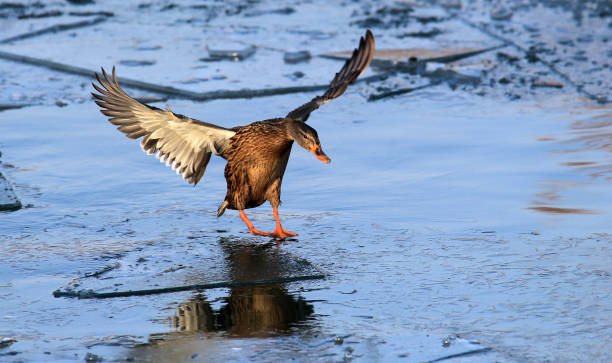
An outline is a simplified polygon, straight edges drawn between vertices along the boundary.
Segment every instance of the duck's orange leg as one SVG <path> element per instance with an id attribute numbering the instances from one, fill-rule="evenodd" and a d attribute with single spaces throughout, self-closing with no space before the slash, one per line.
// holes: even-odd
<path id="1" fill-rule="evenodd" d="M 277 238 L 282 239 L 289 237 L 297 236 L 297 234 L 286 230 L 282 228 L 279 217 L 277 208 L 273 208 L 273 212 L 276 222 L 276 229 L 272 233 L 260 231 L 256 229 L 253 224 L 249 221 L 244 211 L 245 210 L 240 210 L 239 213 L 241 218 L 247 226 L 251 234 Z"/>
<path id="2" fill-rule="evenodd" d="M 276 227 L 274 231 L 270 234 L 273 237 L 281 239 L 284 239 L 288 237 L 297 236 L 297 234 L 292 232 L 290 232 L 282 228 L 279 217 L 278 213 L 278 209 L 277 207 L 273 207 L 273 212 L 276 222 Z"/>
<path id="3" fill-rule="evenodd" d="M 260 231 L 256 229 L 255 228 L 253 224 L 249 221 L 244 211 L 245 210 L 240 210 L 239 213 L 241 218 L 247 226 L 248 227 L 251 234 L 255 235 L 268 236 L 272 236 L 272 233 Z"/>

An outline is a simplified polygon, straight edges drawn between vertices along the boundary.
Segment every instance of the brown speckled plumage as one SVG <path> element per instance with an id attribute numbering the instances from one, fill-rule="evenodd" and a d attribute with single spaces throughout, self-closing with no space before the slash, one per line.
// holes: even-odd
<path id="1" fill-rule="evenodd" d="M 230 139 L 232 146 L 223 156 L 228 160 L 225 169 L 225 177 L 227 181 L 227 190 L 226 199 L 229 203 L 227 208 L 239 210 L 258 207 L 268 199 L 273 207 L 278 207 L 280 203 L 280 195 L 282 179 L 285 171 L 293 142 L 287 135 L 284 119 L 272 119 L 253 123 L 249 125 L 231 129 L 237 133 Z"/>
<path id="2" fill-rule="evenodd" d="M 139 102 L 127 95 L 120 87 L 114 69 L 111 77 L 102 68 L 102 77 L 96 74 L 99 85 L 92 84 L 100 94 L 92 93 L 103 114 L 110 117 L 109 121 L 130 138 L 137 139 L 142 137 L 141 146 L 147 154 L 154 154 L 192 184 L 199 182 L 213 153 L 226 159 L 225 176 L 227 183 L 227 193 L 225 199 L 218 208 L 218 216 L 222 215 L 227 208 L 239 210 L 241 217 L 253 234 L 284 238 L 297 235 L 282 229 L 278 215 L 282 180 L 294 141 L 311 152 L 321 161 L 329 163 L 330 159 L 323 152 L 316 131 L 305 123 L 312 112 L 324 104 L 341 95 L 368 67 L 374 54 L 374 37 L 368 29 L 365 37 L 361 37 L 359 46 L 332 80 L 326 92 L 290 112 L 284 117 L 255 122 L 245 126 L 226 128 L 173 113 L 168 106 L 165 111 Z M 244 214 L 244 210 L 259 206 L 267 200 L 271 203 L 277 225 L 273 233 L 257 231 Z"/>

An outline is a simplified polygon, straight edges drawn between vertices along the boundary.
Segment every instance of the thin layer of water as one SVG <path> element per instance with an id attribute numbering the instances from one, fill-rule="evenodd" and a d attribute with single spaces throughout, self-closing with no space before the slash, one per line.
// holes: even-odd
<path id="1" fill-rule="evenodd" d="M 245 228 L 233 212 L 217 220 L 213 211 L 224 195 L 223 162 L 214 161 L 200 186 L 191 188 L 158 161 L 143 154 L 135 143 L 116 132 L 90 104 L 63 108 L 32 108 L 1 113 L 3 162 L 16 166 L 5 170 L 28 208 L 2 216 L 2 256 L 10 262 L 2 267 L 3 299 L 7 302 L 2 333 L 19 339 L 11 348 L 30 358 L 33 351 L 50 350 L 56 359 L 68 359 L 54 341 L 63 341 L 69 352 L 144 357 L 151 353 L 132 353 L 111 347 L 128 348 L 174 331 L 188 330 L 180 318 L 208 326 L 213 347 L 229 338 L 241 358 L 260 351 L 292 354 L 283 347 L 298 338 L 304 345 L 331 342 L 334 336 L 354 336 L 353 343 L 336 350 L 334 343 L 324 343 L 319 354 L 341 357 L 349 346 L 354 357 L 365 357 L 374 345 L 381 360 L 415 352 L 398 343 L 383 345 L 394 336 L 465 336 L 495 346 L 498 352 L 529 359 L 602 357 L 604 347 L 583 346 L 581 341 L 601 341 L 609 333 L 605 309 L 610 276 L 607 222 L 609 207 L 601 197 L 607 181 L 568 169 L 558 151 L 570 144 L 537 141 L 546 135 L 566 133 L 575 122 L 599 117 L 606 109 L 571 114 L 583 106 L 578 100 L 546 105 L 474 103 L 431 93 L 397 102 L 366 103 L 356 92 L 350 92 L 342 100 L 319 111 L 311 120 L 334 163 L 325 166 L 299 147 L 294 150 L 284 182 L 282 216 L 287 228 L 300 232 L 299 240 L 282 245 L 283 250 L 320 266 L 330 277 L 324 281 L 265 287 L 263 291 L 208 291 L 203 294 L 183 293 L 154 297 L 82 302 L 51 298 L 51 292 L 75 277 L 119 261 L 134 261 L 163 251 L 168 268 L 174 267 L 191 244 L 218 246 L 220 236 L 245 236 Z M 171 100 L 172 109 L 227 126 L 277 115 L 297 102 L 293 95 L 266 100 L 224 101 L 199 104 Z M 274 336 L 275 349 L 265 340 L 233 340 L 243 323 L 229 326 L 219 322 L 231 305 L 251 306 L 259 300 L 265 316 L 276 317 L 263 325 L 244 323 L 245 332 Z M 529 209 L 549 179 L 568 183 L 548 205 L 597 211 L 593 214 L 568 213 L 550 214 Z M 190 336 L 180 335 L 146 348 L 154 351 L 186 344 L 196 354 L 203 354 Z M 265 206 L 249 212 L 258 228 L 271 228 L 273 219 Z M 198 317 L 184 317 L 186 308 L 208 313 Z M 434 359 L 438 353 L 431 347 L 422 359 Z M 29 324 L 44 317 L 45 327 Z M 31 301 L 29 309 L 21 309 L 21 301 Z M 606 159 L 606 153 L 591 156 Z"/>

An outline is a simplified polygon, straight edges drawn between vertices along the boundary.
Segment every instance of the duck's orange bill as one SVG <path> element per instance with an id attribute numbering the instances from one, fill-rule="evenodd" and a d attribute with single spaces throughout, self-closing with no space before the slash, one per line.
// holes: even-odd
<path id="1" fill-rule="evenodd" d="M 319 145 L 317 145 L 313 147 L 311 151 L 319 160 L 325 163 L 330 163 L 331 161 L 331 159 L 323 152 L 321 146 Z"/>

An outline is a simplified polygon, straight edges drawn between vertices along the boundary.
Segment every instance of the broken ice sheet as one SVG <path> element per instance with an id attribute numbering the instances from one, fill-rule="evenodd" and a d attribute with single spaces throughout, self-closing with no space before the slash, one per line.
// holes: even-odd
<path id="1" fill-rule="evenodd" d="M 21 203 L 15 194 L 13 188 L 9 182 L 5 179 L 1 172 L 0 175 L 0 211 L 5 211 L 9 210 L 11 211 L 20 209 L 22 207 Z"/>
<path id="2" fill-rule="evenodd" d="M 291 51 L 285 52 L 283 58 L 285 63 L 293 64 L 303 62 L 309 61 L 312 57 L 310 52 L 307 50 L 302 50 L 300 51 Z"/>
<path id="3" fill-rule="evenodd" d="M 212 61 L 227 60 L 240 61 L 245 59 L 251 56 L 255 53 L 256 48 L 251 45 L 246 46 L 242 45 L 234 45 L 230 44 L 228 45 L 210 45 L 206 48 L 208 48 L 209 57 L 200 59 L 202 61 Z"/>
<path id="4" fill-rule="evenodd" d="M 104 269 L 99 273 L 89 273 L 72 281 L 69 285 L 56 291 L 55 296 L 87 298 L 100 298 L 120 296 L 142 295 L 211 288 L 257 285 L 323 278 L 325 275 L 316 266 L 305 260 L 277 248 L 275 243 L 259 244 L 250 239 L 232 238 L 219 238 L 219 248 L 213 249 L 200 243 L 197 239 L 187 241 L 183 244 L 174 246 L 171 251 L 143 256 L 141 252 L 122 257 L 113 265 Z"/>
<path id="5" fill-rule="evenodd" d="M 411 61 L 434 62 L 446 63 L 458 60 L 479 54 L 495 48 L 496 46 L 491 47 L 468 47 L 448 48 L 434 49 L 412 48 L 388 49 L 376 49 L 372 64 L 379 66 L 388 66 Z M 352 51 L 344 51 L 340 52 L 335 52 L 323 53 L 323 57 L 335 59 L 348 59 L 352 55 Z"/>
<path id="6" fill-rule="evenodd" d="M 445 64 L 433 62 L 427 64 L 426 70 L 426 74 L 433 74 L 441 72 L 444 72 L 456 74 L 460 76 L 471 78 L 477 80 L 484 76 L 488 72 L 497 66 L 497 63 L 486 59 L 482 61 L 473 63 L 459 62 L 453 62 Z"/>

